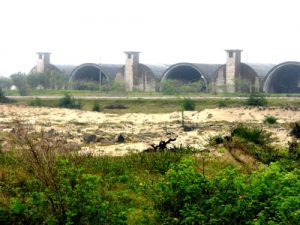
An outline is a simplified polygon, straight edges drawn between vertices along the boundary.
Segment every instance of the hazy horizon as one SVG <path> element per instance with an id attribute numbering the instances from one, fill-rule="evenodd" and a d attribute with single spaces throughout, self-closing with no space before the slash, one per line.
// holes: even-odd
<path id="1" fill-rule="evenodd" d="M 140 61 L 149 64 L 172 64 L 181 62 L 204 63 L 225 63 L 226 56 L 224 49 L 243 49 L 242 62 L 261 63 L 280 63 L 286 61 L 300 61 L 300 47 L 298 43 L 300 39 L 300 20 L 298 10 L 298 2 L 294 0 L 275 0 L 271 1 L 247 0 L 223 0 L 168 0 L 162 1 L 154 0 L 150 1 L 130 0 L 125 1 L 119 0 L 76 0 L 72 1 L 44 0 L 11 0 L 0 3 L 0 27 L 1 31 L 0 54 L 0 75 L 8 76 L 19 71 L 26 73 L 36 64 L 36 51 L 48 51 L 52 53 L 50 61 L 54 64 L 63 64 L 78 65 L 82 63 L 104 63 L 123 64 L 125 60 L 124 51 L 141 51 Z"/>

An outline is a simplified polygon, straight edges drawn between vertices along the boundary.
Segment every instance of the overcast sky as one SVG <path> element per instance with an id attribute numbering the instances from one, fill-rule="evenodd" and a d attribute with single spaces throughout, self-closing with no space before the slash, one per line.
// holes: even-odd
<path id="1" fill-rule="evenodd" d="M 76 65 L 87 62 L 123 64 L 125 59 L 124 51 L 129 50 L 141 51 L 141 62 L 151 64 L 171 64 L 181 62 L 210 63 L 225 63 L 224 49 L 236 48 L 243 49 L 242 62 L 277 63 L 291 60 L 300 61 L 300 0 L 294 0 L 133 0 L 0 0 L 0 74 L 7 76 L 20 71 L 27 73 L 36 64 L 36 51 L 52 51 L 51 60 L 53 64 L 69 64 Z"/>

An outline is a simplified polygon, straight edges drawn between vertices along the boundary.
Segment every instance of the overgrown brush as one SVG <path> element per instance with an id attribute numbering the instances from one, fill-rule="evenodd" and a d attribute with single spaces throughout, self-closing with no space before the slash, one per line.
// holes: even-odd
<path id="1" fill-rule="evenodd" d="M 101 111 L 101 108 L 99 103 L 98 102 L 94 102 L 92 107 L 92 111 L 99 112 Z"/>
<path id="2" fill-rule="evenodd" d="M 172 167 L 167 173 L 163 180 L 158 183 L 155 188 L 155 195 L 153 195 L 154 206 L 157 211 L 157 222 L 161 224 L 298 224 L 300 217 L 299 213 L 300 205 L 300 184 L 299 180 L 300 176 L 299 171 L 295 170 L 288 173 L 277 164 L 273 164 L 268 168 L 262 171 L 257 172 L 247 178 L 233 169 L 227 169 L 214 178 L 210 179 L 206 178 L 196 170 L 193 160 L 188 159 Z"/>
<path id="3" fill-rule="evenodd" d="M 80 109 L 82 105 L 81 106 L 81 102 L 75 100 L 74 97 L 66 93 L 65 93 L 63 98 L 59 99 L 58 106 L 58 107 L 65 108 L 76 109 Z"/>
<path id="4" fill-rule="evenodd" d="M 29 101 L 28 105 L 31 106 L 39 106 L 37 107 L 43 106 L 43 103 L 41 99 L 37 97 Z"/>
<path id="5" fill-rule="evenodd" d="M 264 118 L 263 122 L 267 124 L 276 124 L 278 119 L 276 117 L 272 116 L 268 116 Z"/>
<path id="6" fill-rule="evenodd" d="M 195 110 L 196 106 L 195 100 L 194 102 L 193 100 L 189 98 L 184 98 L 186 99 L 183 99 L 182 105 L 182 109 L 186 111 L 191 111 Z"/>
<path id="7" fill-rule="evenodd" d="M 10 99 L 6 97 L 2 89 L 0 87 L 0 103 L 9 103 L 12 101 Z"/>
<path id="8" fill-rule="evenodd" d="M 251 93 L 249 97 L 246 101 L 246 105 L 251 106 L 267 106 L 268 104 L 267 100 L 264 95 L 265 94 L 259 93 Z"/>

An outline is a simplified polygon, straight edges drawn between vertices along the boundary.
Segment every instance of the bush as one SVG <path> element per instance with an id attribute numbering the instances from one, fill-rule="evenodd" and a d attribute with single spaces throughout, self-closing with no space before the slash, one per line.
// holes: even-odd
<path id="1" fill-rule="evenodd" d="M 92 111 L 99 112 L 101 111 L 101 108 L 98 102 L 94 102 L 94 103 L 92 107 Z"/>
<path id="2" fill-rule="evenodd" d="M 29 95 L 30 91 L 30 89 L 27 78 L 26 74 L 19 73 L 11 75 L 11 80 L 12 80 L 14 85 L 18 88 L 19 93 L 21 96 L 25 96 Z"/>
<path id="3" fill-rule="evenodd" d="M 228 105 L 228 100 L 225 99 L 223 100 L 218 101 L 218 107 L 220 108 L 229 106 Z"/>
<path id="4" fill-rule="evenodd" d="M 0 89 L 0 103 L 9 103 L 10 101 L 11 100 L 7 98 L 1 88 Z"/>
<path id="5" fill-rule="evenodd" d="M 294 122 L 296 123 L 292 124 L 292 131 L 290 133 L 291 135 L 297 138 L 300 138 L 300 122 Z"/>
<path id="6" fill-rule="evenodd" d="M 288 151 L 288 155 L 290 159 L 299 160 L 300 160 L 300 143 L 295 140 L 292 140 L 294 141 L 288 143 L 289 146 Z"/>
<path id="7" fill-rule="evenodd" d="M 163 180 L 158 183 L 155 188 L 155 194 L 153 195 L 154 205 L 157 212 L 157 223 L 162 224 L 229 224 L 299 224 L 300 215 L 299 212 L 300 199 L 299 190 L 300 186 L 298 170 L 288 172 L 283 169 L 277 164 L 271 164 L 270 167 L 252 174 L 246 178 L 237 171 L 231 168 L 227 169 L 214 178 L 209 179 L 200 174 L 191 160 L 183 160 L 180 164 L 174 165 L 166 174 Z"/>
<path id="8" fill-rule="evenodd" d="M 174 80 L 165 80 L 160 83 L 160 90 L 161 90 L 163 94 L 170 95 L 174 95 L 179 93 L 180 91 L 179 89 L 180 85 L 178 81 Z"/>
<path id="9" fill-rule="evenodd" d="M 254 143 L 255 144 L 261 145 L 265 145 L 271 141 L 270 137 L 271 135 L 271 134 L 266 132 L 263 130 L 259 128 L 251 127 L 247 127 L 241 124 L 238 125 L 238 126 L 234 128 L 231 132 L 231 135 L 232 137 L 237 136 L 246 140 Z"/>
<path id="10" fill-rule="evenodd" d="M 277 122 L 277 118 L 273 116 L 269 116 L 265 117 L 266 118 L 262 121 L 265 123 L 270 124 L 276 124 Z"/>
<path id="11" fill-rule="evenodd" d="M 81 103 L 76 101 L 75 101 L 74 97 L 73 97 L 70 95 L 66 93 L 65 93 L 63 98 L 60 99 L 58 103 L 58 107 L 65 108 L 76 109 L 80 109 L 81 107 Z"/>
<path id="12" fill-rule="evenodd" d="M 30 100 L 28 104 L 30 105 L 28 106 L 42 106 L 43 104 L 41 99 L 36 97 L 35 99 Z"/>
<path id="13" fill-rule="evenodd" d="M 266 99 L 264 95 L 265 94 L 259 93 L 251 93 L 249 97 L 246 101 L 246 105 L 251 106 L 266 106 L 268 104 Z"/>
<path id="14" fill-rule="evenodd" d="M 121 80 L 117 80 L 119 79 L 115 80 L 114 80 L 111 86 L 111 90 L 114 92 L 119 93 L 125 93 L 126 91 L 126 85 L 125 81 Z"/>
<path id="15" fill-rule="evenodd" d="M 182 106 L 183 110 L 187 111 L 191 111 L 195 110 L 196 106 L 196 105 L 195 101 L 191 100 L 193 99 L 185 98 L 182 103 Z"/>

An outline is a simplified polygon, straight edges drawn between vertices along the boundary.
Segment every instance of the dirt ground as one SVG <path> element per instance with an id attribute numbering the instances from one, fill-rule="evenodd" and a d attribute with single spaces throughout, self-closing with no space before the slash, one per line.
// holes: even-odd
<path id="1" fill-rule="evenodd" d="M 40 107 L 33 107 L 10 105 L 0 105 L 0 132 L 11 132 L 16 121 L 26 124 L 32 125 L 33 129 L 48 131 L 63 137 L 69 142 L 76 142 L 80 147 L 80 153 L 122 155 L 131 151 L 141 151 L 149 147 L 153 143 L 158 144 L 159 141 L 166 140 L 171 137 L 177 140 L 172 145 L 181 146 L 191 146 L 202 149 L 207 144 L 210 137 L 219 134 L 228 134 L 233 126 L 239 123 L 246 123 L 255 124 L 273 133 L 273 136 L 277 139 L 274 144 L 285 146 L 292 139 L 288 134 L 290 129 L 288 124 L 293 122 L 300 121 L 300 112 L 292 109 L 276 108 L 225 108 L 207 109 L 200 111 L 196 111 L 184 112 L 184 121 L 186 126 L 191 127 L 191 131 L 184 131 L 181 125 L 182 121 L 182 112 L 177 112 L 162 114 L 144 114 L 140 113 L 120 114 L 111 114 L 77 110 Z M 263 124 L 263 119 L 270 114 L 278 118 L 278 124 L 272 125 Z M 121 143 L 117 143 L 117 136 L 121 134 L 125 138 L 125 142 Z M 94 134 L 93 140 L 89 142 L 83 140 Z"/>

